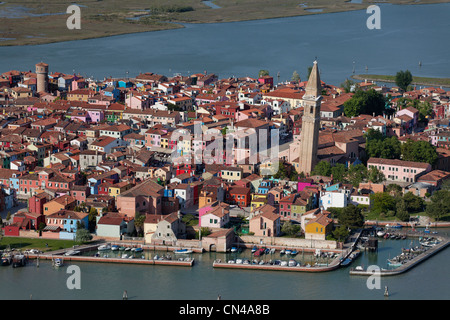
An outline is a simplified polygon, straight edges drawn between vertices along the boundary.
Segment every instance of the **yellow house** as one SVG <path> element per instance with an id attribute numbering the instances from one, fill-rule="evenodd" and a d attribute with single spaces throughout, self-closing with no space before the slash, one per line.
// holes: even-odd
<path id="1" fill-rule="evenodd" d="M 313 219 L 308 222 L 305 226 L 305 239 L 322 240 L 326 240 L 326 236 L 333 230 L 333 220 L 327 217 L 327 215 L 320 213 Z"/>
<path id="2" fill-rule="evenodd" d="M 134 185 L 127 181 L 123 181 L 118 183 L 117 183 L 112 186 L 109 187 L 109 196 L 111 196 L 115 198 L 117 201 L 117 196 L 121 194 L 123 192 L 132 188 L 133 186 Z"/>
<path id="3" fill-rule="evenodd" d="M 252 210 L 253 210 L 267 204 L 267 194 L 261 194 L 256 193 L 252 194 L 251 206 Z"/>
<path id="4" fill-rule="evenodd" d="M 220 176 L 222 180 L 229 182 L 233 182 L 241 180 L 243 177 L 243 172 L 242 168 L 234 167 L 226 167 L 221 170 Z"/>

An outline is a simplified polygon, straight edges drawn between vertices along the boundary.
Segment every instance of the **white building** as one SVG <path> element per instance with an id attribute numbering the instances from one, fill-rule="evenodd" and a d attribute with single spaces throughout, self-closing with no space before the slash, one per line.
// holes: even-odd
<path id="1" fill-rule="evenodd" d="M 323 207 L 323 209 L 328 210 L 328 208 L 332 207 L 339 208 L 343 208 L 347 206 L 349 201 L 349 196 L 347 191 L 345 190 L 338 190 L 334 191 L 330 191 L 322 192 L 320 198 L 319 203 L 320 207 Z"/>

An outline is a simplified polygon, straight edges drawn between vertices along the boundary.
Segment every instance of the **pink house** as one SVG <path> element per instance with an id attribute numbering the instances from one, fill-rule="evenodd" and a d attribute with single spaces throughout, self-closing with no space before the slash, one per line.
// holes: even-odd
<path id="1" fill-rule="evenodd" d="M 306 179 L 299 179 L 297 186 L 297 190 L 298 192 L 303 191 L 305 187 L 313 185 L 312 184 L 313 180 L 309 178 L 304 178 Z"/>
<path id="2" fill-rule="evenodd" d="M 431 171 L 432 166 L 427 163 L 409 161 L 405 161 L 394 159 L 370 158 L 367 163 L 367 168 L 375 167 L 385 175 L 387 181 L 406 182 L 415 183 L 419 177 L 423 174 Z"/>
<path id="3" fill-rule="evenodd" d="M 230 219 L 229 212 L 229 205 L 222 202 L 217 201 L 212 204 L 201 208 L 200 207 L 199 216 L 199 227 L 220 228 L 224 227 L 224 225 L 228 223 Z"/>
<path id="4" fill-rule="evenodd" d="M 404 115 L 411 117 L 413 119 L 412 124 L 413 127 L 417 125 L 418 121 L 418 118 L 419 114 L 418 110 L 413 107 L 408 107 L 401 110 L 396 113 L 396 117 L 399 118 Z"/>

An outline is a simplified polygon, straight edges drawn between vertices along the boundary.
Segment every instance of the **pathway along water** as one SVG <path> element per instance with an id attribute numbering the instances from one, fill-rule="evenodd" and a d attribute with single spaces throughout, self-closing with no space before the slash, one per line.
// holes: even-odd
<path id="1" fill-rule="evenodd" d="M 35 299 L 61 299 L 70 300 L 91 299 L 120 300 L 125 289 L 129 299 L 173 300 L 177 299 L 198 300 L 210 300 L 220 294 L 224 300 L 291 300 L 311 299 L 328 300 L 334 299 L 373 300 L 384 299 L 384 289 L 386 285 L 389 289 L 389 299 L 397 299 L 406 300 L 410 299 L 431 300 L 442 299 L 446 300 L 450 298 L 449 288 L 448 266 L 450 262 L 450 252 L 447 248 L 403 274 L 392 277 L 381 277 L 380 289 L 367 289 L 367 277 L 351 276 L 349 267 L 323 273 L 312 273 L 273 271 L 216 269 L 211 266 L 215 259 L 227 260 L 231 254 L 212 253 L 192 254 L 195 259 L 194 267 L 184 267 L 111 264 L 84 262 L 75 263 L 81 270 L 81 290 L 68 290 L 66 283 L 69 276 L 65 271 L 73 263 L 67 262 L 64 267 L 56 269 L 51 267 L 51 262 L 41 260 L 38 269 L 33 259 L 27 266 L 19 268 L 0 267 L 0 296 L 4 299 L 29 299 L 30 295 Z M 417 239 L 395 240 L 380 239 L 377 252 L 362 252 L 350 267 L 376 265 L 387 269 L 387 260 L 401 253 L 401 248 L 418 245 Z M 251 257 L 251 250 L 246 250 L 241 253 L 241 257 Z M 450 234 L 450 228 L 438 229 L 441 234 Z M 151 257 L 155 252 L 147 252 Z"/>
<path id="2" fill-rule="evenodd" d="M 409 69 L 414 76 L 447 77 L 450 69 L 450 57 L 448 53 L 448 43 L 441 40 L 450 38 L 448 14 L 450 3 L 427 5 L 396 5 L 380 4 L 382 22 L 380 30 L 369 30 L 365 24 L 369 16 L 365 10 L 254 21 L 206 24 L 187 24 L 181 29 L 123 35 L 104 38 L 56 43 L 32 46 L 0 47 L 0 71 L 19 70 L 33 70 L 36 63 L 42 60 L 49 64 L 50 71 L 69 73 L 75 72 L 87 77 L 102 79 L 106 77 L 132 77 L 142 72 L 153 72 L 170 76 L 177 72 L 186 75 L 205 71 L 218 74 L 220 78 L 232 76 L 257 76 L 260 69 L 266 69 L 279 81 L 290 80 L 294 71 L 298 71 L 303 80 L 306 76 L 307 68 L 317 56 L 321 69 L 321 78 L 329 84 L 338 85 L 351 76 L 354 70 L 355 74 L 394 74 L 398 71 Z"/>

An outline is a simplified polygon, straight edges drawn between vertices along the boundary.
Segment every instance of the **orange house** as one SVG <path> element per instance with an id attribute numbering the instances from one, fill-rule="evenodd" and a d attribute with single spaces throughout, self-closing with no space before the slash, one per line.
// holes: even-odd
<path id="1" fill-rule="evenodd" d="M 68 195 L 63 195 L 44 204 L 44 210 L 43 212 L 46 216 L 54 213 L 64 209 L 67 210 L 73 210 L 75 207 L 77 203 L 76 198 L 73 197 Z"/>

